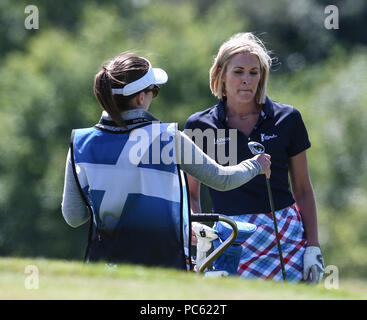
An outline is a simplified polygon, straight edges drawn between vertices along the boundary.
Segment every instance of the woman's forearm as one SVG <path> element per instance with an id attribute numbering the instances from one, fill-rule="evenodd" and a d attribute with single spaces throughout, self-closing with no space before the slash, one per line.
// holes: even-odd
<path id="1" fill-rule="evenodd" d="M 200 213 L 201 211 L 201 207 L 200 200 L 193 199 L 192 195 L 190 198 L 190 203 L 191 211 L 194 213 Z"/>
<path id="2" fill-rule="evenodd" d="M 293 196 L 296 202 L 297 207 L 301 214 L 307 240 L 309 246 L 319 246 L 317 224 L 317 216 L 316 201 L 308 170 L 306 150 L 290 158 L 289 165 Z"/>
<path id="3" fill-rule="evenodd" d="M 190 203 L 191 211 L 194 213 L 199 213 L 201 212 L 200 193 L 200 182 L 196 179 L 189 175 L 187 175 L 187 179 L 190 195 Z"/>
<path id="4" fill-rule="evenodd" d="M 296 204 L 301 214 L 303 222 L 307 240 L 307 246 L 319 246 L 318 234 L 317 221 L 317 213 L 315 197 L 312 188 L 311 189 L 299 195 L 294 195 L 296 202 Z"/>

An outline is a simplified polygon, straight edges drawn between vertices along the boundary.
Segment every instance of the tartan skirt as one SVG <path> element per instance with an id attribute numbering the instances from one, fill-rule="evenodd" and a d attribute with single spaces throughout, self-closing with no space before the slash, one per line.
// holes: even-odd
<path id="1" fill-rule="evenodd" d="M 243 248 L 241 257 L 237 272 L 239 276 L 247 278 L 253 278 L 270 279 L 278 281 L 283 280 L 273 220 L 271 213 L 260 213 L 256 214 L 248 214 L 236 216 L 231 216 L 232 220 L 255 224 L 257 229 L 249 238 L 242 243 Z M 301 215 L 294 204 L 293 205 L 275 212 L 285 268 L 287 281 L 300 282 L 303 277 L 303 257 L 307 242 L 305 236 Z"/>

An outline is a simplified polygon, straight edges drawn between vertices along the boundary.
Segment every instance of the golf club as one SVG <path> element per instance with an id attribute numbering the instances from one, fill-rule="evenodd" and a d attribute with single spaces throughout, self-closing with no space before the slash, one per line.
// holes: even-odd
<path id="1" fill-rule="evenodd" d="M 283 257 L 278 230 L 276 218 L 275 213 L 275 209 L 271 190 L 270 183 L 269 179 L 266 177 L 266 182 L 269 199 L 274 225 L 275 232 L 277 243 L 278 250 L 280 258 L 281 268 L 284 282 L 285 280 L 286 282 L 286 276 L 284 264 Z M 248 146 L 252 154 L 255 155 L 261 154 L 265 152 L 265 147 L 261 144 L 257 142 L 252 141 L 248 143 Z"/>

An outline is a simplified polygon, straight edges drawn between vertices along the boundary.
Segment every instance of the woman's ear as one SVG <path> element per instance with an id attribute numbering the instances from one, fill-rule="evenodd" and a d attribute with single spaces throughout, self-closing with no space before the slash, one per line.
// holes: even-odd
<path id="1" fill-rule="evenodd" d="M 144 102 L 145 97 L 145 93 L 144 92 L 140 92 L 140 94 L 139 92 L 135 98 L 135 101 L 137 106 L 141 106 Z"/>

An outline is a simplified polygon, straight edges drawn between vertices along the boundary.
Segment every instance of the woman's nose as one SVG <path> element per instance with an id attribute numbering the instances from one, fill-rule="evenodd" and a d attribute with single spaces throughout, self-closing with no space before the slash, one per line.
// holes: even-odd
<path id="1" fill-rule="evenodd" d="M 247 84 L 251 82 L 251 78 L 249 74 L 245 74 L 243 78 L 243 83 Z"/>

